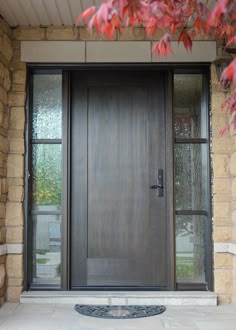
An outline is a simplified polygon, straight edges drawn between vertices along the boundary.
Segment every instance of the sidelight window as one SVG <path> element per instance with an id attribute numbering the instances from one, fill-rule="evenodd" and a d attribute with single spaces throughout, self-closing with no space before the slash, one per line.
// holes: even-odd
<path id="1" fill-rule="evenodd" d="M 208 127 L 207 104 L 207 97 L 204 91 L 205 77 L 201 74 L 176 74 L 174 78 L 174 125 L 175 143 L 174 148 L 175 170 L 175 201 L 176 255 L 176 277 L 177 283 L 207 283 L 206 277 L 207 269 L 206 256 L 209 227 L 209 177 L 208 144 Z"/>
<path id="2" fill-rule="evenodd" d="M 30 147 L 32 163 L 31 178 L 30 184 L 31 188 L 30 213 L 32 236 L 32 285 L 47 285 L 60 287 L 61 277 L 61 203 L 62 181 L 62 147 L 61 143 L 62 129 L 62 74 L 34 74 L 32 77 L 32 111 Z"/>

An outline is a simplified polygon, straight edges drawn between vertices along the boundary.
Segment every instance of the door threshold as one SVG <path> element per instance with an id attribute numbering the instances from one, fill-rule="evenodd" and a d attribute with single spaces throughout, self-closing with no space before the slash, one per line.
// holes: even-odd
<path id="1" fill-rule="evenodd" d="M 106 305 L 177 305 L 196 306 L 217 305 L 217 297 L 216 293 L 207 291 L 137 291 L 121 291 L 117 292 L 111 291 L 41 291 L 26 291 L 21 294 L 20 301 L 21 303 L 50 304 L 83 304 Z"/>

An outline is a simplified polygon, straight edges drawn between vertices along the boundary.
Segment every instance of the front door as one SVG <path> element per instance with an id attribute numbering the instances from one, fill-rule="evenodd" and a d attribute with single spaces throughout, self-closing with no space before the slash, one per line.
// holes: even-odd
<path id="1" fill-rule="evenodd" d="M 105 70 L 106 71 L 72 71 L 71 120 L 71 194 L 70 198 L 71 220 L 71 288 L 90 287 L 156 287 L 166 289 L 168 285 L 168 263 L 169 259 L 167 241 L 168 231 L 166 209 L 166 182 L 167 174 L 166 170 L 165 105 L 166 101 L 165 96 L 166 76 L 165 72 L 157 72 Z"/>

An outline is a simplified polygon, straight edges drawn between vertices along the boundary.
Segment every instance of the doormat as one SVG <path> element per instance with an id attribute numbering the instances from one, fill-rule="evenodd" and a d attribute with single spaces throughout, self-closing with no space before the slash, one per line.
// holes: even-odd
<path id="1" fill-rule="evenodd" d="M 166 309 L 165 306 L 159 305 L 148 306 L 146 305 L 119 306 L 118 305 L 114 306 L 104 305 L 75 305 L 75 310 L 83 315 L 100 318 L 113 319 L 126 319 L 139 318 L 153 316 L 163 313 Z"/>

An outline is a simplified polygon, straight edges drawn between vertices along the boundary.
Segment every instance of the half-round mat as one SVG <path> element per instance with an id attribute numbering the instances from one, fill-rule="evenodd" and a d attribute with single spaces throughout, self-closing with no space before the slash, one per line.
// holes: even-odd
<path id="1" fill-rule="evenodd" d="M 124 319 L 139 318 L 153 316 L 163 313 L 166 309 L 165 306 L 159 305 L 148 305 L 150 306 L 144 305 L 121 306 L 115 305 L 117 306 L 101 305 L 81 305 L 77 304 L 79 305 L 75 305 L 75 310 L 83 315 L 100 318 L 113 319 Z"/>

